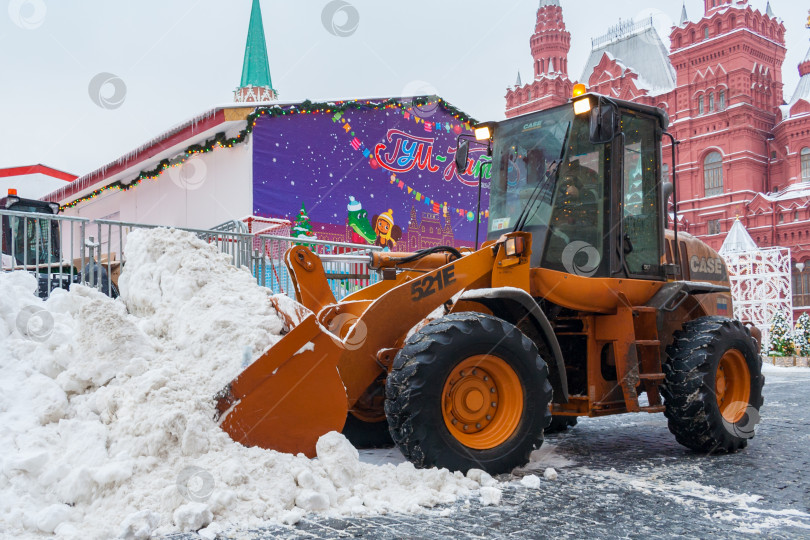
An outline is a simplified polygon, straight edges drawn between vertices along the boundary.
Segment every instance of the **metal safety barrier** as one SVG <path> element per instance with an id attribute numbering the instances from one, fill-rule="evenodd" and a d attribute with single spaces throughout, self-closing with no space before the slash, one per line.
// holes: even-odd
<path id="1" fill-rule="evenodd" d="M 51 291 L 58 288 L 65 288 L 83 279 L 82 272 L 89 261 L 83 246 L 89 219 L 32 212 L 23 212 L 0 209 L 0 225 L 2 240 L 0 248 L 0 267 L 3 272 L 18 271 L 26 271 L 36 276 L 38 281 L 38 294 L 42 297 L 48 297 Z"/>
<path id="2" fill-rule="evenodd" d="M 100 219 L 96 219 L 88 228 L 95 231 L 97 240 L 90 249 L 96 248 L 100 261 L 105 261 L 107 276 L 119 275 L 122 266 L 126 261 L 126 241 L 128 234 L 137 229 L 172 228 L 192 233 L 205 242 L 216 246 L 219 251 L 230 256 L 233 266 L 251 268 L 252 264 L 252 252 L 253 236 L 247 233 L 219 230 L 198 229 L 126 222 Z"/>
<path id="3" fill-rule="evenodd" d="M 159 228 L 166 226 L 108 220 L 0 210 L 2 222 L 2 271 L 27 271 L 38 276 L 40 297 L 46 298 L 55 288 L 67 289 L 75 282 L 96 288 L 110 296 L 117 296 L 116 283 L 126 259 L 127 236 L 134 230 Z M 273 292 L 295 297 L 292 281 L 283 259 L 285 252 L 294 245 L 306 245 L 321 258 L 331 290 L 338 300 L 379 280 L 377 274 L 368 268 L 370 252 L 383 250 L 378 246 L 305 239 L 273 235 L 251 234 L 236 222 L 227 222 L 212 229 L 173 228 L 191 233 L 229 256 L 233 265 L 250 269 L 258 284 L 270 288 Z"/>
<path id="4" fill-rule="evenodd" d="M 242 233 L 250 233 L 249 228 L 247 224 L 242 221 L 236 220 L 229 220 L 218 225 L 211 227 L 211 231 L 237 232 Z"/>
<path id="5" fill-rule="evenodd" d="M 257 248 L 254 258 L 256 266 L 252 270 L 259 284 L 266 286 L 276 293 L 282 293 L 295 298 L 292 281 L 283 258 L 287 250 L 294 245 L 304 245 L 321 258 L 330 288 L 337 300 L 378 281 L 378 274 L 369 270 L 370 254 L 375 251 L 381 251 L 383 247 L 377 246 L 270 235 L 259 235 Z"/>

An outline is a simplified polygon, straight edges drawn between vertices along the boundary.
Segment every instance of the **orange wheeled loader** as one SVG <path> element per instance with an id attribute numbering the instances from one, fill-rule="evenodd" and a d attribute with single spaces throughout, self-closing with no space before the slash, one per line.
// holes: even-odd
<path id="1" fill-rule="evenodd" d="M 662 179 L 662 142 L 669 120 L 661 109 L 584 93 L 563 106 L 481 126 L 476 132 L 488 146 L 491 168 L 488 233 L 482 248 L 464 253 L 446 245 L 414 253 L 375 252 L 367 257 L 371 268 L 382 274 L 378 282 L 337 302 L 328 285 L 321 260 L 304 246 L 295 246 L 285 254 L 299 305 L 296 313 L 283 312 L 291 330 L 217 395 L 220 426 L 238 443 L 313 456 L 317 439 L 330 430 L 343 431 L 353 442 L 391 439 L 416 466 L 503 473 L 526 462 L 552 421 L 564 427 L 580 416 L 663 412 L 678 442 L 700 453 L 731 452 L 745 446 L 759 417 L 763 385 L 758 332 L 733 318 L 727 268 L 718 254 L 696 238 L 678 231 L 672 184 Z M 468 141 L 461 140 L 455 162 L 466 168 Z"/>

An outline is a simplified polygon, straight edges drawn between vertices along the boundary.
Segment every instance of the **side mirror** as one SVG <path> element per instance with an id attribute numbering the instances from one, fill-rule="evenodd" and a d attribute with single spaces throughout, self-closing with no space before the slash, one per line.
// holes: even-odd
<path id="1" fill-rule="evenodd" d="M 670 182 L 664 182 L 662 186 L 662 192 L 663 198 L 664 208 L 666 208 L 668 202 L 674 191 L 674 185 Z"/>
<path id="2" fill-rule="evenodd" d="M 662 185 L 662 203 L 661 210 L 663 218 L 663 225 L 666 229 L 669 225 L 670 220 L 669 215 L 669 201 L 672 196 L 674 192 L 674 185 L 670 182 L 664 182 Z"/>
<path id="3" fill-rule="evenodd" d="M 616 114 L 615 107 L 611 104 L 598 104 L 600 105 L 592 109 L 590 119 L 590 128 L 589 136 L 591 144 L 598 144 L 611 142 L 615 138 L 616 132 Z"/>
<path id="4" fill-rule="evenodd" d="M 462 174 L 467 168 L 469 152 L 469 141 L 465 139 L 459 139 L 456 152 L 454 161 L 455 161 L 456 168 L 459 174 Z"/>

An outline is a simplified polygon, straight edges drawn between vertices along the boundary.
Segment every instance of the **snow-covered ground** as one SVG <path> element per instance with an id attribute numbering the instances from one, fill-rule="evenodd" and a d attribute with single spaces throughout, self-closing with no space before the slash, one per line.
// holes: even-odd
<path id="1" fill-rule="evenodd" d="M 127 264 L 120 280 L 121 298 L 115 301 L 91 289 L 76 286 L 69 292 L 57 291 L 45 303 L 35 297 L 36 281 L 25 273 L 0 274 L 0 538 L 146 538 L 183 530 L 199 530 L 203 538 L 213 538 L 218 530 L 297 522 L 308 513 L 348 516 L 420 511 L 435 505 L 474 498 L 484 506 L 501 504 L 503 485 L 479 470 L 464 475 L 443 470 L 416 470 L 397 450 L 357 451 L 338 433 L 327 434 L 318 442 L 316 459 L 241 446 L 233 442 L 214 422 L 214 395 L 241 371 L 244 356 L 255 358 L 280 338 L 282 324 L 270 304 L 268 290 L 257 286 L 248 272 L 228 265 L 229 258 L 186 232 L 158 229 L 134 232 L 128 237 Z M 549 443 L 532 454 L 531 463 L 514 471 L 521 489 L 537 490 L 545 481 L 551 488 L 560 470 L 576 469 L 578 460 Z M 777 368 L 766 364 L 765 373 L 809 374 L 808 368 Z"/>
<path id="2" fill-rule="evenodd" d="M 767 362 L 763 362 L 762 368 L 762 372 L 766 374 L 801 374 L 810 375 L 810 368 L 804 367 L 791 367 L 775 366 Z"/>
<path id="3" fill-rule="evenodd" d="M 257 286 L 249 273 L 228 264 L 228 257 L 188 233 L 159 229 L 129 234 L 126 266 L 120 279 L 121 299 L 115 300 L 78 285 L 69 292 L 57 291 L 45 303 L 35 297 L 36 281 L 25 273 L 0 274 L 0 537 L 146 538 L 179 530 L 199 530 L 208 537 L 236 522 L 241 527 L 271 523 L 293 523 L 309 512 L 359 515 L 392 512 L 411 512 L 471 495 L 490 505 L 500 501 L 499 484 L 484 472 L 473 470 L 465 476 L 445 470 L 418 470 L 395 456 L 359 458 L 358 453 L 339 433 L 326 434 L 317 445 L 317 459 L 240 446 L 215 425 L 213 395 L 241 371 L 246 349 L 254 359 L 278 340 L 283 325 L 270 305 L 268 290 Z"/>

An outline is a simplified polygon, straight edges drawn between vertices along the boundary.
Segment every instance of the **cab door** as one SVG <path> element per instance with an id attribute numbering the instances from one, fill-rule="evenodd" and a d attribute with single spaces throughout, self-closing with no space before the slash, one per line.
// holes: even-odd
<path id="1" fill-rule="evenodd" d="M 615 193 L 619 202 L 614 208 L 618 208 L 618 233 L 615 237 L 619 266 L 619 274 L 640 279 L 665 279 L 660 262 L 663 252 L 663 234 L 661 214 L 660 147 L 660 130 L 656 119 L 627 111 L 622 111 L 621 124 L 623 144 L 619 145 L 621 154 L 622 172 L 617 179 L 619 184 Z"/>

